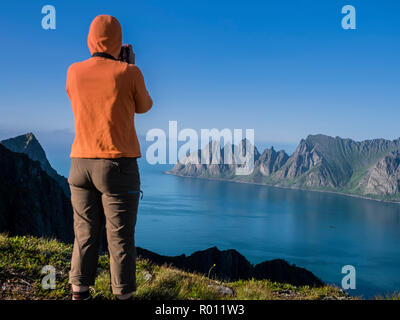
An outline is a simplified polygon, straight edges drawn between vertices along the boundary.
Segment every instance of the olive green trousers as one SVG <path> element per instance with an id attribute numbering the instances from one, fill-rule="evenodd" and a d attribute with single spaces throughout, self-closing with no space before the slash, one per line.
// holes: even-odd
<path id="1" fill-rule="evenodd" d="M 72 158 L 70 173 L 68 179 L 71 192 L 71 199 L 74 215 L 74 229 L 75 237 L 69 277 L 69 284 L 88 286 L 94 285 L 97 271 L 99 249 L 103 227 L 105 223 L 110 262 L 111 285 L 113 294 L 120 295 L 130 293 L 136 290 L 136 253 L 134 237 L 140 191 L 140 177 L 136 158 L 96 159 Z"/>

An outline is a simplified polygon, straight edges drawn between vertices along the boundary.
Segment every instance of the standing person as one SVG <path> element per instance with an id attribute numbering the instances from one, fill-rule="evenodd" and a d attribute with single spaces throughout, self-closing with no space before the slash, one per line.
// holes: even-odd
<path id="1" fill-rule="evenodd" d="M 72 300 L 83 300 L 90 299 L 89 286 L 93 285 L 96 277 L 99 249 L 102 227 L 105 219 L 107 240 L 110 257 L 110 268 L 112 292 L 119 300 L 133 299 L 132 293 L 136 288 L 136 253 L 134 235 L 140 191 L 140 181 L 137 158 L 141 156 L 139 144 L 134 125 L 134 113 L 145 113 L 151 108 L 153 103 L 147 91 L 142 73 L 134 63 L 134 54 L 130 47 L 131 52 L 128 63 L 118 61 L 122 44 L 122 33 L 120 24 L 116 18 L 108 15 L 100 15 L 93 20 L 89 29 L 88 46 L 92 57 L 87 60 L 73 64 L 68 68 L 66 89 L 71 102 L 75 123 L 75 137 L 70 155 L 71 159 L 71 167 L 68 180 L 71 191 L 71 198 L 74 214 L 74 231 L 75 235 L 69 280 L 72 285 Z"/>

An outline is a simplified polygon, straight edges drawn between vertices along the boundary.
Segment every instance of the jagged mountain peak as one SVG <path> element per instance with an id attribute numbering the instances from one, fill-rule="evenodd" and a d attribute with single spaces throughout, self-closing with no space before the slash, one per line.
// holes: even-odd
<path id="1" fill-rule="evenodd" d="M 38 140 L 32 132 L 28 132 L 30 133 L 23 134 L 16 137 L 7 139 L 0 141 L 0 143 L 8 149 L 14 152 L 26 154 L 31 160 L 38 161 L 42 169 L 51 177 L 56 180 L 63 189 L 66 196 L 70 197 L 70 192 L 68 183 L 66 178 L 58 174 L 56 170 L 52 168 L 51 164 L 48 160 L 45 152 Z"/>
<path id="2" fill-rule="evenodd" d="M 334 137 L 322 134 L 312 134 L 301 140 L 295 151 L 290 157 L 281 149 L 278 153 L 273 147 L 265 149 L 260 156 L 255 147 L 255 169 L 251 175 L 247 177 L 234 176 L 235 164 L 228 166 L 204 166 L 194 169 L 183 165 L 174 167 L 169 173 L 188 176 L 192 176 L 193 172 L 199 177 L 212 177 L 267 184 L 271 185 L 323 190 L 336 191 L 353 194 L 386 196 L 390 195 L 391 199 L 400 198 L 399 182 L 398 175 L 400 170 L 397 164 L 400 147 L 400 138 L 395 140 L 378 139 L 366 140 L 360 142 L 347 138 Z M 369 187 L 360 187 L 359 183 L 367 183 L 365 179 L 369 179 L 368 183 Z"/>
<path id="3" fill-rule="evenodd" d="M 28 234 L 36 236 L 41 236 L 54 237 L 69 242 L 73 241 L 73 234 L 72 230 L 73 218 L 73 213 L 70 200 L 65 194 L 63 190 L 55 179 L 49 176 L 41 167 L 40 162 L 31 160 L 27 154 L 12 151 L 0 143 L 0 209 L 0 232 L 8 232 L 13 235 L 21 235 Z"/>
<path id="4" fill-rule="evenodd" d="M 52 167 L 48 161 L 44 150 L 35 136 L 32 132 L 28 133 L 24 134 L 11 138 L 0 141 L 1 145 L 2 144 L 10 150 L 14 152 L 25 153 L 33 160 L 39 161 L 43 170 L 47 171 Z"/>

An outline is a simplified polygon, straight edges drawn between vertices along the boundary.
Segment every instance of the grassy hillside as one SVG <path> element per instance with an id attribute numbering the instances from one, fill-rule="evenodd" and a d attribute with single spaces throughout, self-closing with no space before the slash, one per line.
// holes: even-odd
<path id="1" fill-rule="evenodd" d="M 296 287 L 286 284 L 275 283 L 265 280 L 260 281 L 252 280 L 247 281 L 225 282 L 217 281 L 198 274 L 189 273 L 166 266 L 156 266 L 146 260 L 139 258 L 137 262 L 137 280 L 138 288 L 134 295 L 136 299 L 236 299 L 351 299 L 338 288 L 330 286 L 320 288 Z M 68 275 L 72 246 L 64 244 L 54 240 L 30 237 L 10 237 L 4 234 L 0 234 L 0 300 L 5 299 L 70 299 L 70 287 L 68 283 Z M 102 255 L 99 260 L 99 270 L 95 285 L 91 290 L 95 299 L 115 299 L 110 291 L 110 285 L 108 268 L 109 262 L 107 255 Z M 42 266 L 51 265 L 56 268 L 56 290 L 44 290 L 41 286 L 41 280 L 45 275 L 41 274 Z"/>

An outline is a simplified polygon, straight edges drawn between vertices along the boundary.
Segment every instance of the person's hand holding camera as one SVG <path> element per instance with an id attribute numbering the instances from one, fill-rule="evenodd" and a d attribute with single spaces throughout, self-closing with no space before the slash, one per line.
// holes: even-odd
<path id="1" fill-rule="evenodd" d="M 133 50 L 132 45 L 128 44 L 126 44 L 122 46 L 119 58 L 118 60 L 131 64 L 135 64 L 135 54 Z"/>

